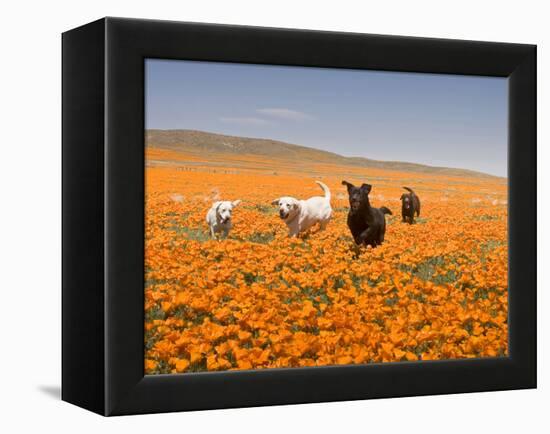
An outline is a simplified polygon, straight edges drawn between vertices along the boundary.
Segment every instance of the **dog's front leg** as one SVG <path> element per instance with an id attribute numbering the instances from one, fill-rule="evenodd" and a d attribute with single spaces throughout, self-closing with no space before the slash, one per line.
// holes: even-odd
<path id="1" fill-rule="evenodd" d="M 288 225 L 289 233 L 289 238 L 297 237 L 300 232 L 300 223 L 295 220 Z"/>
<path id="2" fill-rule="evenodd" d="M 364 230 L 359 236 L 359 238 L 361 241 L 361 242 L 357 244 L 365 243 L 368 240 L 373 238 L 374 232 L 374 228 L 371 226 Z"/>

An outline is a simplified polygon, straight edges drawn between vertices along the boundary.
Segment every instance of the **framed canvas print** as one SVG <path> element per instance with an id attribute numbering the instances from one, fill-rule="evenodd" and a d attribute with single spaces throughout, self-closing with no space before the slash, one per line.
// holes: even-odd
<path id="1" fill-rule="evenodd" d="M 536 49 L 530 45 L 432 39 L 107 18 L 63 33 L 63 399 L 103 415 L 112 415 L 530 388 L 536 387 Z"/>

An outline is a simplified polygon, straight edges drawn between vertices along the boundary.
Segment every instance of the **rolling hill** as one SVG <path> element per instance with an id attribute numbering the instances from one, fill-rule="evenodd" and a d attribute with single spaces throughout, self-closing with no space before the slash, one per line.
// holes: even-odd
<path id="1" fill-rule="evenodd" d="M 359 157 L 347 157 L 334 153 L 303 146 L 272 140 L 231 136 L 194 130 L 165 130 L 151 129 L 146 131 L 146 146 L 177 151 L 205 154 L 212 153 L 220 153 L 258 155 L 283 159 L 309 161 L 319 163 L 331 163 L 370 168 L 422 173 L 430 173 L 453 176 L 487 177 L 498 178 L 492 175 L 465 169 L 461 169 L 431 166 L 413 163 L 394 161 L 382 161 Z"/>

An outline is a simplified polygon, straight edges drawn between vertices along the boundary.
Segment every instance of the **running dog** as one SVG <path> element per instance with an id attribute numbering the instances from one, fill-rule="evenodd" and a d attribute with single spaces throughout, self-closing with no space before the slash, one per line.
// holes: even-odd
<path id="1" fill-rule="evenodd" d="M 373 247 L 380 245 L 384 240 L 385 231 L 386 227 L 385 214 L 393 214 L 387 207 L 375 208 L 371 207 L 369 199 L 369 194 L 372 188 L 371 184 L 362 184 L 359 188 L 346 181 L 341 183 L 347 187 L 350 206 L 347 221 L 348 226 L 357 245 L 370 245 Z"/>
<path id="2" fill-rule="evenodd" d="M 331 194 L 329 188 L 323 183 L 319 181 L 314 181 L 321 187 L 324 192 L 324 197 L 318 196 L 312 197 L 306 200 L 301 200 L 291 197 L 281 197 L 272 201 L 272 205 L 277 205 L 279 208 L 279 216 L 285 223 L 289 230 L 289 237 L 294 237 L 310 228 L 316 223 L 320 223 L 321 230 L 325 229 L 332 216 L 332 210 L 330 202 L 331 198 Z"/>
<path id="3" fill-rule="evenodd" d="M 407 222 L 411 224 L 415 223 L 414 219 L 415 213 L 418 217 L 420 213 L 420 199 L 411 188 L 407 187 L 402 187 L 410 192 L 402 194 L 400 199 L 402 202 L 402 214 L 403 222 Z"/>
<path id="4" fill-rule="evenodd" d="M 237 206 L 242 200 L 236 200 L 234 201 L 220 201 L 214 202 L 212 206 L 207 213 L 206 217 L 206 221 L 209 227 L 212 238 L 216 238 L 216 234 L 222 233 L 226 239 L 232 227 L 231 217 L 233 208 Z"/>

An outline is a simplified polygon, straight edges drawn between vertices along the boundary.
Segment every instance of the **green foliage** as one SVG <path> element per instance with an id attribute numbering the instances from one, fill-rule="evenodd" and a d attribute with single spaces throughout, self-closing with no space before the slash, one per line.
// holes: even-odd
<path id="1" fill-rule="evenodd" d="M 165 318 L 165 313 L 159 305 L 155 305 L 145 312 L 145 321 L 148 322 L 155 320 L 164 320 Z"/>
<path id="2" fill-rule="evenodd" d="M 210 240 L 211 238 L 210 234 L 200 228 L 192 228 L 184 226 L 173 225 L 173 226 L 168 227 L 168 230 L 175 232 L 177 235 L 189 240 L 204 242 Z"/>
<path id="3" fill-rule="evenodd" d="M 267 233 L 255 232 L 247 238 L 247 240 L 254 243 L 263 244 L 267 244 L 274 240 L 275 236 L 273 233 Z"/>

